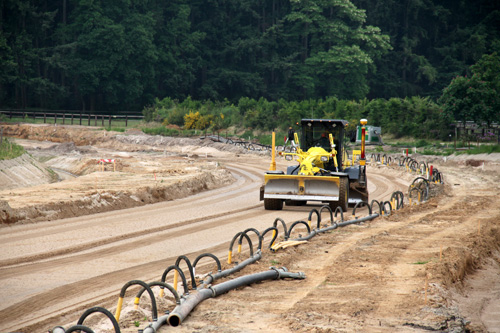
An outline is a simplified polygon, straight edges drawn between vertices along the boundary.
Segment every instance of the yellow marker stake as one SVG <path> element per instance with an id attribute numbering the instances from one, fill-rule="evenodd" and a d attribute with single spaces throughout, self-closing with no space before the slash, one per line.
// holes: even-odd
<path id="1" fill-rule="evenodd" d="M 123 303 L 123 297 L 119 297 L 119 298 L 116 311 L 115 314 L 115 320 L 116 318 L 117 322 L 119 322 L 120 316 L 121 311 Z"/>
<path id="2" fill-rule="evenodd" d="M 161 299 L 164 295 L 164 289 L 162 289 L 164 288 L 160 289 L 159 296 Z"/>
<path id="3" fill-rule="evenodd" d="M 241 253 L 242 246 L 240 243 L 238 246 L 238 253 Z"/>
<path id="4" fill-rule="evenodd" d="M 177 270 L 175 270 L 174 273 L 174 279 L 173 283 L 175 291 L 177 291 L 177 287 L 179 274 Z"/>
<path id="5" fill-rule="evenodd" d="M 140 304 L 140 300 L 137 296 L 134 301 L 134 309 L 137 310 L 138 308 L 139 302 Z"/>
<path id="6" fill-rule="evenodd" d="M 228 256 L 228 264 L 231 264 L 232 262 L 232 251 L 229 251 Z"/>
<path id="7" fill-rule="evenodd" d="M 275 147 L 275 132 L 272 132 L 272 148 L 271 152 L 272 158 L 271 164 L 269 170 L 271 171 L 275 171 L 276 169 L 275 152 L 276 154 Z"/>

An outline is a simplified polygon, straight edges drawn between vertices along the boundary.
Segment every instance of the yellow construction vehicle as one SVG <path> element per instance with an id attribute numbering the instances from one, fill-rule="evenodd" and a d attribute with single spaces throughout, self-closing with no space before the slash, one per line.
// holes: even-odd
<path id="1" fill-rule="evenodd" d="M 354 204 L 360 201 L 368 202 L 368 195 L 365 160 L 365 143 L 362 139 L 359 162 L 354 164 L 354 159 L 349 161 L 344 142 L 345 129 L 349 123 L 345 120 L 325 119 L 301 119 L 301 139 L 295 132 L 296 153 L 279 153 L 288 160 L 296 159 L 299 163 L 294 166 L 289 166 L 286 172 L 276 170 L 274 147 L 273 142 L 273 160 L 269 171 L 265 173 L 264 183 L 260 190 L 260 200 L 264 201 L 265 210 L 281 210 L 284 203 L 289 206 L 305 205 L 309 201 L 318 201 L 324 203 L 328 203 L 333 210 L 340 206 L 345 212 L 349 204 Z M 364 118 L 361 122 L 364 131 L 367 122 Z"/>

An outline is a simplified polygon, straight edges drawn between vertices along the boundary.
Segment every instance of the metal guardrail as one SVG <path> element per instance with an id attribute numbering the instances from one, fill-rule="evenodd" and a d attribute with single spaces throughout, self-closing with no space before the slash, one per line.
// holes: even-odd
<path id="1" fill-rule="evenodd" d="M 124 111 L 119 114 L 106 114 L 98 112 L 88 113 L 65 110 L 0 110 L 0 115 L 3 115 L 10 119 L 15 118 L 32 119 L 34 120 L 39 119 L 43 119 L 43 123 L 55 123 L 62 120 L 62 124 L 75 125 L 75 121 L 77 125 L 98 126 L 98 122 L 102 126 L 107 126 L 111 127 L 113 121 L 120 120 L 125 121 L 125 127 L 127 127 L 129 120 L 141 120 L 145 117 L 135 112 Z"/>

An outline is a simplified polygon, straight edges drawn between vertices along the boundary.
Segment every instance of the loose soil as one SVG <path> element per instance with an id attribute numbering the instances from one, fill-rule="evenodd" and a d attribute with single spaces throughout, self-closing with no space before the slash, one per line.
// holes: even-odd
<path id="1" fill-rule="evenodd" d="M 0 261 L 0 293 L 3 301 L 0 307 L 0 332 L 44 332 L 58 325 L 68 328 L 76 323 L 80 315 L 91 306 L 102 306 L 114 313 L 120 288 L 128 281 L 138 279 L 149 282 L 160 279 L 162 273 L 181 254 L 193 260 L 201 253 L 210 252 L 221 258 L 223 269 L 233 266 L 226 263 L 228 247 L 234 233 L 252 227 L 260 231 L 270 226 L 277 216 L 289 224 L 297 220 L 307 221 L 311 206 L 285 206 L 284 211 L 265 211 L 257 198 L 263 172 L 269 168 L 270 158 L 267 152 L 249 152 L 242 148 L 206 140 L 149 136 L 136 131 L 116 133 L 85 127 L 3 125 L 5 135 L 14 137 L 29 153 L 14 161 L 0 163 L 0 241 L 3 245 Z M 472 158 L 412 156 L 419 161 L 428 160 L 444 175 L 444 184 L 431 184 L 431 197 L 427 202 L 403 208 L 390 215 L 320 234 L 303 244 L 274 252 L 269 251 L 264 241 L 262 260 L 219 282 L 278 266 L 307 274 L 305 280 L 275 280 L 254 284 L 205 301 L 196 307 L 178 328 L 164 326 L 158 331 L 199 332 L 382 332 L 465 331 L 500 332 L 500 195 L 500 174 L 499 153 Z M 401 167 L 371 163 L 368 167 L 370 198 L 386 202 L 397 189 L 407 194 L 408 186 L 417 175 L 408 173 Z M 134 332 L 147 326 L 151 318 L 151 300 L 143 294 L 138 311 L 133 308 L 134 291 L 127 294 L 120 319 L 121 332 Z M 110 321 L 93 314 L 84 323 L 98 332 L 113 332 Z M 158 298 L 160 315 L 175 307 L 172 297 Z M 218 269 L 208 260 L 196 268 L 200 276 Z M 248 258 L 248 245 L 244 242 L 242 253 L 234 255 L 233 262 Z M 306 234 L 305 226 L 297 226 L 291 238 Z M 115 159 L 115 165 L 110 163 L 100 166 L 100 159 Z M 284 168 L 289 162 L 279 159 L 277 168 Z M 324 213 L 322 225 L 330 224 Z M 358 216 L 367 214 L 366 209 L 359 211 Z"/>

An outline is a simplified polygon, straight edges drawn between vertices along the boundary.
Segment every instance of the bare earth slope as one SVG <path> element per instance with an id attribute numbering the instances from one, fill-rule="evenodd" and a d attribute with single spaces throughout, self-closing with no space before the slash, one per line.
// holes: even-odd
<path id="1" fill-rule="evenodd" d="M 75 142 L 75 146 L 53 146 L 52 142 L 18 141 L 28 148 L 33 156 L 47 165 L 80 177 L 45 185 L 0 191 L 0 198 L 17 212 L 39 210 L 40 216 L 26 217 L 0 227 L 2 250 L 0 254 L 0 331 L 45 332 L 56 325 L 73 326 L 85 309 L 98 304 L 114 313 L 120 288 L 128 281 L 138 279 L 150 282 L 161 278 L 162 273 L 180 254 L 192 259 L 204 252 L 215 253 L 225 268 L 229 244 L 236 232 L 252 227 L 262 232 L 279 216 L 288 224 L 297 220 L 307 221 L 311 206 L 285 207 L 283 211 L 265 211 L 257 196 L 263 173 L 269 166 L 269 157 L 217 147 L 207 142 L 200 145 L 170 139 L 160 142 L 142 134 L 118 140 L 113 134 L 94 131 L 94 136 L 107 139 L 100 142 L 84 129 L 65 129 L 62 138 L 55 137 L 57 142 Z M 499 332 L 500 323 L 494 314 L 500 305 L 499 253 L 500 235 L 500 168 L 497 161 L 488 161 L 478 167 L 465 166 L 466 161 L 451 161 L 433 161 L 445 177 L 445 185 L 440 188 L 441 194 L 418 206 L 407 207 L 388 216 L 321 234 L 302 245 L 271 253 L 264 244 L 263 259 L 228 279 L 264 270 L 272 266 L 286 266 L 289 271 L 305 271 L 306 280 L 277 280 L 255 284 L 202 302 L 178 328 L 163 326 L 159 331 L 198 332 L 356 332 L 361 331 L 376 332 L 465 331 Z M 369 165 L 370 199 L 387 200 L 396 189 L 406 193 L 410 182 L 416 177 L 395 166 Z M 147 326 L 151 318 L 151 308 L 148 296 L 142 296 L 139 310 L 133 310 L 134 291 L 126 296 L 120 323 L 123 332 L 134 332 Z M 96 315 L 84 323 L 98 332 L 113 332 L 109 322 Z M 123 209 L 93 214 L 124 192 Z M 53 129 L 20 129 L 24 139 L 47 136 Z M 98 171 L 97 162 L 101 158 L 115 158 L 118 171 L 113 172 L 111 163 L 106 165 L 106 171 Z M 197 269 L 198 274 L 216 271 L 212 263 L 206 260 Z M 169 297 L 160 302 L 160 315 L 175 306 Z M 57 219 L 67 205 L 73 206 L 71 218 Z M 235 255 L 235 262 L 248 258 L 248 245 L 244 242 L 242 254 Z M 293 238 L 306 232 L 304 227 L 296 227 Z M 278 168 L 284 168 L 286 161 L 278 160 Z M 78 143 L 71 138 L 87 138 Z"/>

